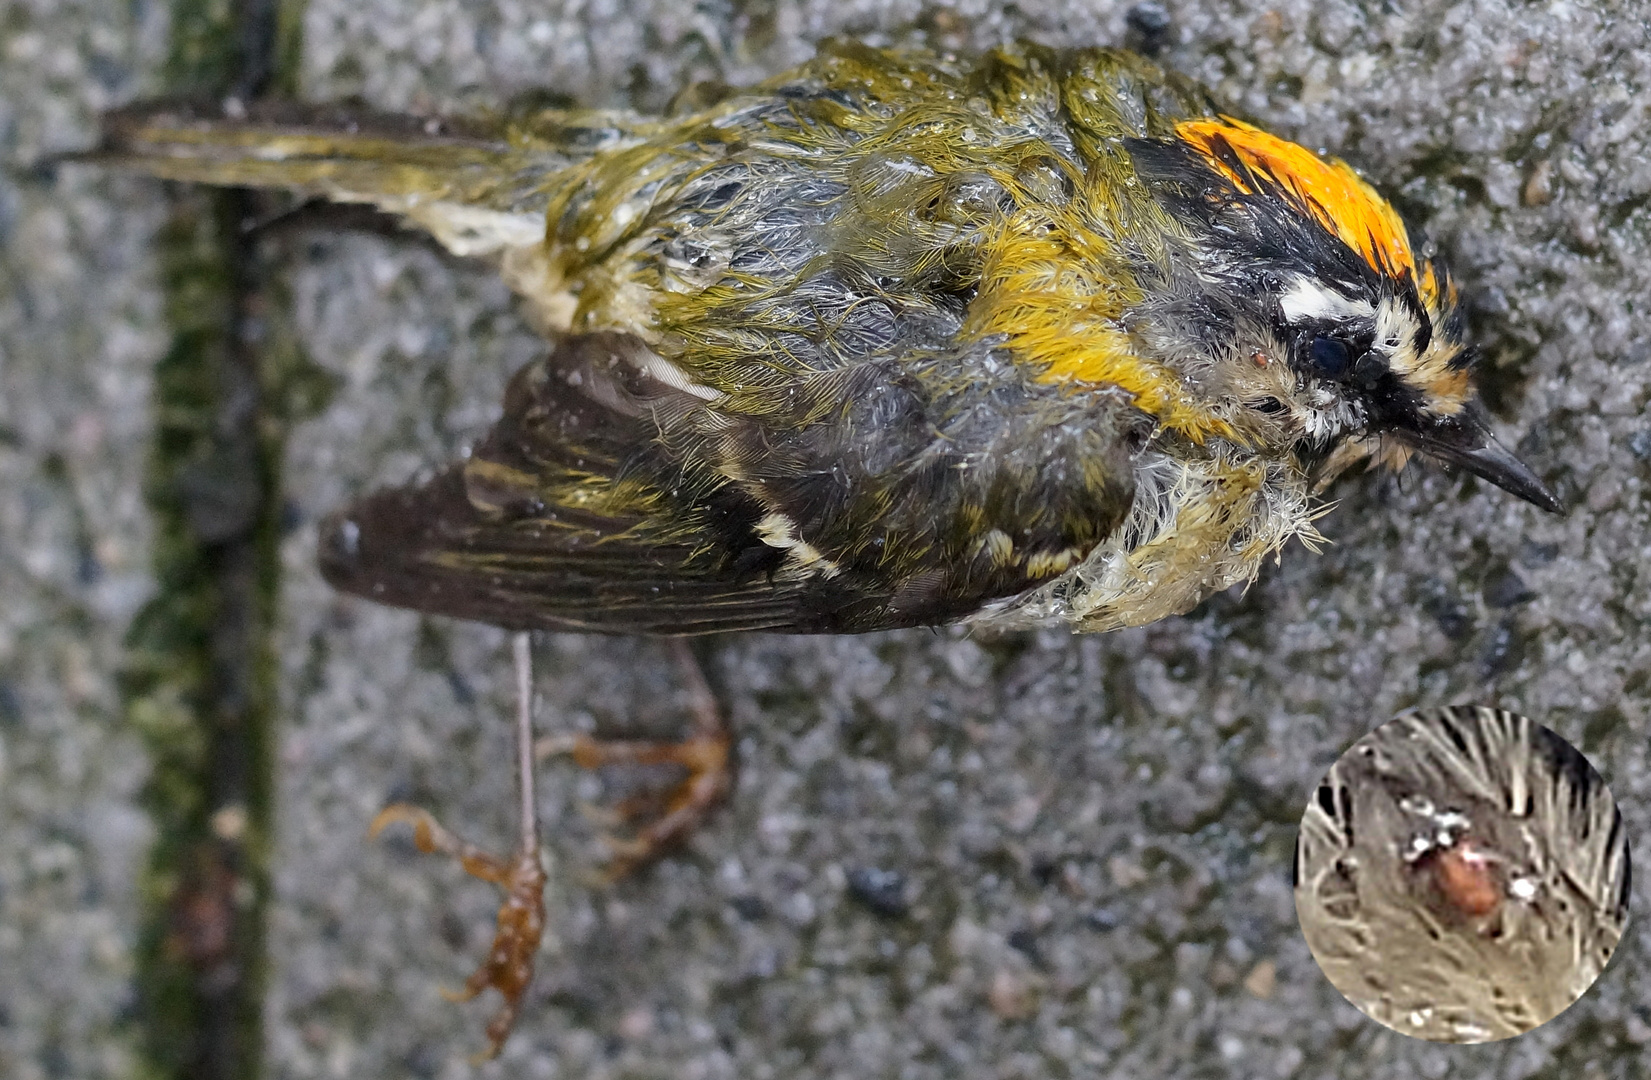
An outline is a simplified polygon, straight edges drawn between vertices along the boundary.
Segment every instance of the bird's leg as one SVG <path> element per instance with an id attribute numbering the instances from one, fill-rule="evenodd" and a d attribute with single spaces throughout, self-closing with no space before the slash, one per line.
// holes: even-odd
<path id="1" fill-rule="evenodd" d="M 393 804 L 379 813 L 370 826 L 369 837 L 376 836 L 387 824 L 404 823 L 413 827 L 415 844 L 422 852 L 446 854 L 458 859 L 469 874 L 500 887 L 505 894 L 498 911 L 495 936 L 487 957 L 458 992 L 442 991 L 452 1001 L 467 1001 L 491 987 L 499 991 L 505 1002 L 487 1026 L 488 1048 L 479 1057 L 485 1059 L 497 1056 L 515 1024 L 524 994 L 533 980 L 535 958 L 545 926 L 544 891 L 546 876 L 539 857 L 539 839 L 534 788 L 535 742 L 532 727 L 532 670 L 529 634 L 519 632 L 513 640 L 518 699 L 516 735 L 520 821 L 520 842 L 514 856 L 503 860 L 469 844 L 441 826 L 427 811 L 405 804 Z"/>
<path id="2" fill-rule="evenodd" d="M 612 856 L 603 876 L 614 881 L 657 857 L 685 840 L 729 793 L 732 785 L 731 734 L 697 660 L 683 639 L 673 638 L 668 642 L 689 686 L 694 725 L 692 733 L 682 741 L 599 740 L 585 734 L 548 736 L 537 743 L 538 758 L 566 754 L 582 768 L 592 769 L 611 764 L 674 764 L 686 770 L 687 776 L 665 794 L 663 810 L 626 837 L 606 836 Z M 616 810 L 626 821 L 640 817 L 640 807 L 651 800 L 625 800 Z"/>

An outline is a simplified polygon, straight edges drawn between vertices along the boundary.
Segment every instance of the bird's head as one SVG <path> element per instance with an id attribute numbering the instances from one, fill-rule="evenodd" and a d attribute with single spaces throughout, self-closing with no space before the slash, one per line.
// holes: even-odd
<path id="1" fill-rule="evenodd" d="M 1208 401 L 1221 402 L 1222 417 L 1244 442 L 1289 449 L 1321 483 L 1366 457 L 1397 466 L 1415 452 L 1459 466 L 1548 511 L 1559 511 L 1560 503 L 1533 473 L 1492 437 L 1471 378 L 1475 351 L 1467 340 L 1456 287 L 1439 261 L 1414 248 L 1401 217 L 1350 167 L 1238 121 L 1224 118 L 1184 121 L 1173 139 L 1130 141 L 1137 172 L 1169 219 L 1170 242 L 1151 259 L 1158 275 L 1139 310 L 1134 329 Z"/>

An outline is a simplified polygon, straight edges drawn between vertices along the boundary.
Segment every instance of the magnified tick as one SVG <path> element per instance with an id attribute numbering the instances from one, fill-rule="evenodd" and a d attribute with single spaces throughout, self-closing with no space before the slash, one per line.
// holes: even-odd
<path id="1" fill-rule="evenodd" d="M 1464 841 L 1439 851 L 1431 863 L 1434 880 L 1446 900 L 1461 913 L 1473 917 L 1489 915 L 1499 906 L 1502 895 L 1494 870 L 1492 857 L 1470 842 Z"/>

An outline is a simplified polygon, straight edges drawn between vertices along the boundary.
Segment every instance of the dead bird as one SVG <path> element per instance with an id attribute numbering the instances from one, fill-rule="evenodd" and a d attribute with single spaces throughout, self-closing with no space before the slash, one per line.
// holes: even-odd
<path id="1" fill-rule="evenodd" d="M 1560 506 L 1539 478 L 1495 441 L 1477 399 L 1459 294 L 1444 267 L 1354 169 L 1226 115 L 1205 90 L 1128 52 L 1015 45 L 965 59 L 830 41 L 810 63 L 752 88 L 700 95 L 714 105 L 660 120 L 619 112 L 525 109 L 477 118 L 413 118 L 287 104 L 143 105 L 109 116 L 97 158 L 171 179 L 278 188 L 397 214 L 459 255 L 493 259 L 551 348 L 513 378 L 499 423 L 471 455 L 424 484 L 373 494 L 322 525 L 322 571 L 336 587 L 377 601 L 514 628 L 685 636 L 742 630 L 837 633 L 962 622 L 1104 631 L 1169 617 L 1254 574 L 1293 537 L 1313 545 L 1322 486 L 1360 462 L 1398 468 L 1415 452 L 1465 469 L 1550 512 Z M 508 892 L 494 952 L 466 989 L 500 988 L 508 1003 L 489 1032 L 496 1053 L 530 977 L 544 912 L 531 802 L 532 739 L 525 692 L 520 724 L 524 844 L 514 861 L 488 859 L 412 808 L 392 807 L 377 823 L 411 822 L 422 847 L 452 852 Z M 588 766 L 616 759 L 679 762 L 690 775 L 617 858 L 622 871 L 679 839 L 728 788 L 728 736 L 698 683 L 696 737 L 679 746 L 555 742 Z"/>

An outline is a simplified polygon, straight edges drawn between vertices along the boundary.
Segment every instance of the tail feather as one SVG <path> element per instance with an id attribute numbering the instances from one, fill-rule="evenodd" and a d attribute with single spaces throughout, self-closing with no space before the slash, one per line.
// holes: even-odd
<path id="1" fill-rule="evenodd" d="M 453 119 L 406 116 L 340 106 L 312 106 L 289 102 L 229 103 L 221 108 L 170 100 L 141 104 L 105 115 L 100 148 L 79 158 L 164 178 L 219 185 L 279 188 L 340 202 L 369 204 L 413 220 L 458 255 L 486 255 L 539 243 L 544 236 L 546 207 L 557 173 L 589 153 L 578 136 L 590 129 L 575 123 L 575 114 L 537 114 L 531 127 L 509 118 Z"/>

